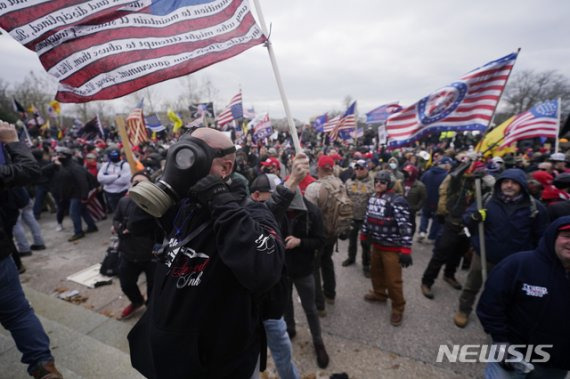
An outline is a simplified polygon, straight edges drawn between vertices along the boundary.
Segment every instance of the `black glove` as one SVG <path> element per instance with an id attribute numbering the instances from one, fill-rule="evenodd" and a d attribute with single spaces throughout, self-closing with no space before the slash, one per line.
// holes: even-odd
<path id="1" fill-rule="evenodd" d="M 348 234 L 346 233 L 343 233 L 339 234 L 338 238 L 342 241 L 344 241 L 348 239 Z"/>
<path id="2" fill-rule="evenodd" d="M 400 254 L 399 257 L 399 262 L 402 268 L 406 268 L 412 265 L 413 264 L 411 255 L 409 254 Z"/>
<path id="3" fill-rule="evenodd" d="M 191 197 L 198 202 L 204 206 L 208 206 L 212 199 L 218 195 L 230 192 L 229 186 L 218 176 L 214 175 L 208 175 L 198 181 L 195 185 L 190 188 L 189 192 Z"/>

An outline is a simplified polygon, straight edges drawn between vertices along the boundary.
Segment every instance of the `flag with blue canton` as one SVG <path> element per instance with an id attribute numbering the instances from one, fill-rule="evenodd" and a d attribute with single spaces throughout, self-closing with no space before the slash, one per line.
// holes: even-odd
<path id="1" fill-rule="evenodd" d="M 380 106 L 366 113 L 366 124 L 371 124 L 384 123 L 390 115 L 398 112 L 402 110 L 402 106 L 399 105 L 397 101 L 396 103 L 391 103 Z"/>
<path id="2" fill-rule="evenodd" d="M 241 91 L 233 97 L 230 102 L 222 112 L 218 115 L 217 119 L 218 125 L 222 126 L 232 121 L 237 120 L 243 118 L 243 113 L 242 96 Z"/>
<path id="3" fill-rule="evenodd" d="M 506 128 L 504 132 L 505 136 L 500 147 L 508 146 L 517 141 L 526 139 L 530 139 L 538 137 L 557 138 L 559 126 L 559 104 L 557 100 L 550 100 L 534 105 L 531 109 L 516 116 Z"/>
<path id="4" fill-rule="evenodd" d="M 331 138 L 333 141 L 340 137 L 343 140 L 348 140 L 352 138 L 350 134 L 353 132 L 356 127 L 356 117 L 355 113 L 356 107 L 356 101 L 354 101 L 347 109 L 343 115 L 342 115 L 337 124 L 331 133 Z"/>
<path id="5" fill-rule="evenodd" d="M 324 125 L 327 123 L 328 119 L 328 114 L 326 113 L 322 115 L 315 118 L 313 122 L 313 127 L 315 130 L 315 131 L 320 133 L 324 132 Z"/>
<path id="6" fill-rule="evenodd" d="M 160 132 L 166 130 L 166 128 L 161 122 L 156 114 L 152 114 L 145 117 L 144 118 L 145 122 L 145 126 L 153 132 Z"/>

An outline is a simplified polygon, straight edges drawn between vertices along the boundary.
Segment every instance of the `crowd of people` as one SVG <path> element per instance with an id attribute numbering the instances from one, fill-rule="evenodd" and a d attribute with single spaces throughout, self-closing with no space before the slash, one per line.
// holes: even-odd
<path id="1" fill-rule="evenodd" d="M 349 239 L 342 266 L 355 265 L 360 251 L 362 275 L 370 279 L 370 290 L 362 295 L 364 301 L 391 304 L 390 324 L 396 328 L 404 323 L 405 305 L 402 270 L 413 264 L 412 242 L 433 245 L 433 254 L 422 276 L 420 292 L 429 300 L 437 296 L 436 278 L 444 265 L 443 281 L 458 291 L 458 307 L 452 321 L 461 329 L 467 325 L 474 308 L 486 332 L 499 344 L 552 344 L 551 361 L 533 366 L 533 377 L 563 378 L 569 369 L 570 330 L 563 318 L 570 309 L 570 171 L 567 167 L 570 156 L 538 146 L 500 157 L 473 151 L 471 136 L 451 141 L 428 140 L 409 148 L 390 149 L 369 145 L 325 144 L 323 139 L 306 138 L 302 154 L 291 148 L 287 137 L 256 144 L 249 139 L 238 145 L 226 134 L 211 128 L 200 128 L 171 140 L 151 141 L 133 147 L 135 161 L 127 162 L 119 139 L 88 141 L 73 139 L 36 141 L 29 149 L 14 140 L 13 128 L 0 124 L 0 139 L 6 147 L 0 159 L 2 202 L 9 192 L 14 216 L 2 215 L 3 245 L 1 266 L 25 271 L 21 258 L 45 247 L 38 221 L 47 212 L 56 213 L 58 231 L 66 232 L 65 218 L 68 214 L 74 228 L 68 241 L 79 241 L 87 233 L 98 232 L 96 221 L 111 216 L 121 258 L 119 276 L 122 290 L 131 302 L 119 316 L 125 320 L 146 304 L 146 311 L 129 335 L 132 365 L 146 377 L 255 377 L 263 370 L 268 346 L 281 378 L 300 378 L 293 361 L 291 341 L 296 335 L 292 287 L 297 291 L 310 329 L 318 367 L 327 368 L 329 360 L 319 321 L 336 298 L 335 266 L 332 257 L 338 240 Z M 39 343 L 22 350 L 31 375 L 57 374 L 49 348 Z M 506 360 L 487 366 L 487 377 L 518 377 L 520 368 Z M 147 297 L 140 292 L 136 281 L 142 272 L 147 278 Z M 460 266 L 469 270 L 465 283 L 460 283 L 455 275 Z M 476 299 L 483 285 L 483 266 L 490 276 L 477 306 Z M 0 287 L 0 316 L 4 317 L 7 302 L 3 302 L 4 283 Z M 25 239 L 24 224 L 33 233 L 32 245 Z M 482 183 L 480 206 L 476 200 L 476 183 Z M 25 150 L 26 172 L 18 154 Z M 28 337 L 14 335 L 17 345 Z M 11 286 L 17 286 L 17 276 L 10 276 Z M 43 333 L 38 321 L 34 333 Z M 154 209 L 152 203 L 165 205 Z"/>

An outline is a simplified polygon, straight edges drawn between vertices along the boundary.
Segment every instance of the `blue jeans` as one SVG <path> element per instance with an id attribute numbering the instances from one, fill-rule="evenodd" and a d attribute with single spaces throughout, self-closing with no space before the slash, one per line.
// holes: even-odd
<path id="1" fill-rule="evenodd" d="M 292 360 L 292 347 L 291 342 L 287 333 L 287 326 L 282 316 L 280 319 L 272 319 L 264 320 L 263 322 L 267 338 L 267 343 L 270 350 L 280 378 L 285 379 L 299 379 L 300 377 L 297 369 Z"/>
<path id="2" fill-rule="evenodd" d="M 19 279 L 19 275 L 12 258 L 9 256 L 0 260 L 0 322 L 5 329 L 9 330 L 15 342 L 18 349 L 22 354 L 21 362 L 28 365 L 28 373 L 35 364 L 45 361 L 53 360 L 49 347 L 49 339 L 36 315 L 24 295 Z"/>
<path id="3" fill-rule="evenodd" d="M 428 239 L 432 240 L 436 239 L 441 228 L 441 224 L 436 221 L 435 216 L 435 210 L 432 210 L 425 208 L 422 209 L 419 232 L 427 233 L 428 228 L 429 220 L 432 220 L 431 226 L 429 230 Z"/>
<path id="4" fill-rule="evenodd" d="M 36 219 L 33 213 L 33 205 L 31 201 L 20 211 L 20 215 L 15 226 L 13 228 L 13 232 L 19 252 L 29 252 L 31 248 L 29 243 L 26 237 L 23 225 L 25 223 L 30 230 L 33 238 L 33 244 L 38 245 L 44 245 L 44 241 L 41 232 L 41 228 Z"/>
<path id="5" fill-rule="evenodd" d="M 551 368 L 547 368 L 535 365 L 535 367 L 533 371 L 527 374 L 516 370 L 510 371 L 504 370 L 498 362 L 489 362 L 485 368 L 485 379 L 540 379 L 544 378 L 551 379 L 564 379 L 569 371 L 561 369 Z"/>
<path id="6" fill-rule="evenodd" d="M 70 218 L 72 219 L 74 227 L 74 234 L 80 234 L 83 232 L 81 218 L 85 221 L 89 230 L 95 229 L 96 227 L 95 223 L 88 211 L 86 205 L 82 203 L 80 199 L 72 198 L 70 201 Z"/>

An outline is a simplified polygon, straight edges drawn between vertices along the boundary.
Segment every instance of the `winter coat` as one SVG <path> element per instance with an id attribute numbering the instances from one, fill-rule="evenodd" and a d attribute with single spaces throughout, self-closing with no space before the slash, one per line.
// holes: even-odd
<path id="1" fill-rule="evenodd" d="M 486 219 L 484 223 L 484 230 L 486 253 L 486 260 L 495 264 L 515 252 L 534 249 L 537 245 L 548 224 L 549 218 L 545 207 L 537 200 L 531 200 L 528 190 L 525 173 L 519 169 L 506 169 L 497 179 L 493 193 L 483 206 L 486 210 Z M 502 201 L 499 197 L 501 182 L 504 178 L 516 181 L 521 187 L 522 197 L 520 201 L 508 204 Z M 471 231 L 471 242 L 477 254 L 480 254 L 480 248 L 478 228 L 478 222 L 474 221 L 472 217 L 473 213 L 478 211 L 475 201 L 463 215 L 463 222 Z"/>
<path id="2" fill-rule="evenodd" d="M 90 180 L 88 175 L 90 175 L 84 167 L 80 165 L 74 160 L 70 158 L 61 162 L 61 165 L 57 165 L 53 163 L 46 167 L 48 171 L 53 170 L 53 175 L 50 182 L 50 191 L 53 195 L 55 199 L 60 201 L 72 199 L 87 199 L 90 188 Z"/>
<path id="3" fill-rule="evenodd" d="M 361 231 L 362 231 L 361 239 L 367 240 L 380 247 L 386 250 L 392 250 L 400 253 L 411 254 L 412 236 L 412 230 L 409 207 L 407 202 L 402 195 L 395 194 L 392 190 L 370 198 Z"/>
<path id="4" fill-rule="evenodd" d="M 302 240 L 299 246 L 290 250 L 285 250 L 285 259 L 287 271 L 287 275 L 292 278 L 298 278 L 313 274 L 316 253 L 323 245 L 325 240 L 324 233 L 324 229 L 321 212 L 318 207 L 303 197 L 307 211 L 288 211 L 287 217 L 288 225 L 288 233 L 284 234 L 284 237 L 291 235 Z"/>
<path id="5" fill-rule="evenodd" d="M 135 231 L 123 232 L 127 227 L 128 222 L 131 217 L 137 217 L 137 205 L 130 197 L 126 196 L 119 200 L 116 210 L 113 217 L 113 225 L 119 239 L 118 249 L 124 259 L 131 262 L 149 262 L 153 257 L 152 253 L 154 244 L 161 241 L 157 234 L 158 230 L 157 225 L 153 217 L 146 214 L 140 216 L 146 216 L 147 224 L 146 228 L 139 228 Z M 142 224 L 143 220 L 139 218 L 138 222 Z"/>
<path id="6" fill-rule="evenodd" d="M 445 178 L 447 174 L 446 170 L 438 166 L 434 166 L 429 169 L 422 175 L 420 180 L 423 182 L 426 188 L 426 195 L 427 193 L 426 201 L 424 207 L 427 211 L 436 211 L 439 198 L 439 187 Z"/>
<path id="7" fill-rule="evenodd" d="M 406 182 L 403 183 L 405 197 L 409 205 L 410 209 L 414 214 L 423 208 L 427 195 L 425 186 L 422 182 L 418 180 L 414 180 L 411 186 Z"/>
<path id="8" fill-rule="evenodd" d="M 263 203 L 249 203 L 242 205 L 243 198 L 233 193 L 216 195 L 206 209 L 185 198 L 161 220 L 169 241 L 167 249 L 156 270 L 152 297 L 146 312 L 129 334 L 132 366 L 149 378 L 250 378 L 261 352 L 262 334 L 260 299 L 280 278 L 284 262 L 283 244 L 278 234 L 278 225 L 268 208 Z M 136 232 L 137 225 L 129 222 L 128 229 Z M 176 246 L 187 237 L 194 237 L 182 246 Z"/>
<path id="9" fill-rule="evenodd" d="M 4 259 L 16 251 L 12 237 L 12 230 L 17 221 L 19 214 L 19 208 L 16 199 L 17 195 L 13 187 L 26 185 L 32 183 L 35 177 L 40 176 L 40 170 L 39 165 L 26 145 L 22 142 L 11 142 L 13 143 L 1 144 L 0 153 L 2 156 L 0 159 L 0 177 L 0 259 Z"/>
<path id="10" fill-rule="evenodd" d="M 548 362 L 540 365 L 570 370 L 570 325 L 567 318 L 570 313 L 570 273 L 565 270 L 555 252 L 554 247 L 559 227 L 570 224 L 570 217 L 566 216 L 558 219 L 549 225 L 535 250 L 516 253 L 504 259 L 491 271 L 477 307 L 477 314 L 486 333 L 490 334 L 495 342 L 507 342 L 511 344 L 552 344 L 553 348 L 545 349 L 551 356 Z"/>

